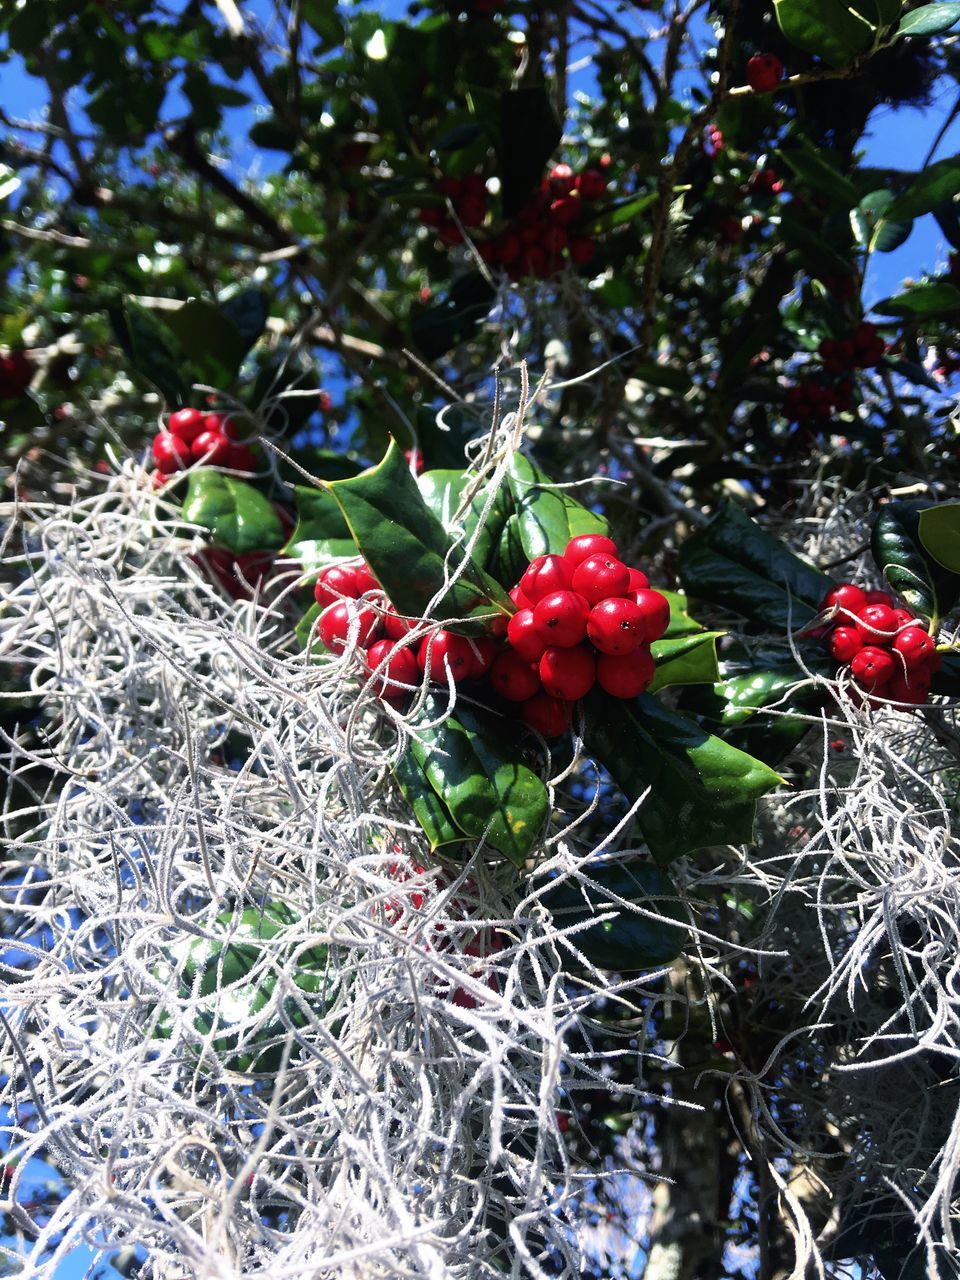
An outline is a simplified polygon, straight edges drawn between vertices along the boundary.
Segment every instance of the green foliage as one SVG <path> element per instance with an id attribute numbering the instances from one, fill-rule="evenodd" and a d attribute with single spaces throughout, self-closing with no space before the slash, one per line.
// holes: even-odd
<path id="1" fill-rule="evenodd" d="M 821 57 L 832 66 L 843 67 L 870 48 L 876 36 L 876 22 L 871 23 L 861 11 L 861 6 L 848 5 L 844 0 L 774 0 L 775 13 L 780 27 L 787 40 L 798 48 Z"/>
<path id="2" fill-rule="evenodd" d="M 205 467 L 190 473 L 182 510 L 184 520 L 209 530 L 215 542 L 238 554 L 281 547 L 284 540 L 283 527 L 277 513 L 267 498 L 250 484 L 210 467 Z"/>
<path id="3" fill-rule="evenodd" d="M 945 503 L 919 510 L 918 535 L 923 550 L 940 565 L 955 574 L 960 574 L 960 503 Z"/>
<path id="4" fill-rule="evenodd" d="M 573 537 L 589 533 L 609 534 L 609 525 L 605 518 L 590 511 L 564 490 L 551 487 L 551 483 L 535 464 L 521 454 L 515 454 L 510 463 L 508 481 L 517 517 L 516 533 L 528 562 L 544 554 L 562 554 L 567 542 Z"/>
<path id="5" fill-rule="evenodd" d="M 912 610 L 925 619 L 938 620 L 960 599 L 960 576 L 944 568 L 927 550 L 923 543 L 920 524 L 923 503 L 891 502 L 881 508 L 874 522 L 871 541 L 873 557 L 890 586 L 902 596 Z"/>

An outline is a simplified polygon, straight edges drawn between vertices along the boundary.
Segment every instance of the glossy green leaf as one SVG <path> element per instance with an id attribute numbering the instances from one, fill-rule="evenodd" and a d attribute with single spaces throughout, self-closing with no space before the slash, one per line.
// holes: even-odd
<path id="1" fill-rule="evenodd" d="M 651 652 L 656 664 L 656 673 L 648 692 L 655 693 L 667 687 L 676 686 L 714 683 L 719 677 L 716 642 L 723 632 L 701 632 L 673 638 L 664 638 L 651 645 Z"/>
<path id="2" fill-rule="evenodd" d="M 960 3 L 948 2 L 926 4 L 904 16 L 897 30 L 899 36 L 928 37 L 944 33 L 954 26 L 960 19 Z"/>
<path id="3" fill-rule="evenodd" d="M 609 206 L 586 220 L 580 227 L 580 234 L 600 234 L 631 223 L 640 222 L 642 216 L 658 199 L 657 192 L 650 192 L 643 195 Z"/>
<path id="4" fill-rule="evenodd" d="M 900 246 L 908 237 L 912 229 L 912 222 L 908 220 L 896 222 L 888 219 L 888 212 L 895 198 L 892 192 L 885 188 L 867 195 L 851 213 L 851 224 L 859 246 L 869 251 L 889 252 Z"/>
<path id="5" fill-rule="evenodd" d="M 221 312 L 234 327 L 239 335 L 244 347 L 244 353 L 254 346 L 264 332 L 269 313 L 269 298 L 263 290 L 256 288 L 245 288 L 218 302 L 218 307 Z"/>
<path id="6" fill-rule="evenodd" d="M 418 485 L 426 504 L 449 533 L 461 528 L 467 540 L 476 532 L 485 504 L 485 495 L 474 498 L 457 524 L 454 519 L 464 492 L 474 478 L 458 470 L 436 470 L 423 472 L 418 478 Z M 508 491 L 502 486 L 497 492 L 478 536 L 472 554 L 476 563 L 485 568 L 489 564 L 494 552 L 498 548 L 505 524 L 511 515 Z"/>
<path id="7" fill-rule="evenodd" d="M 358 554 L 356 545 L 340 509 L 328 490 L 295 485 L 295 495 L 298 518 L 296 527 L 283 553 L 300 562 L 306 572 L 317 572 L 334 560 L 352 557 Z"/>
<path id="8" fill-rule="evenodd" d="M 586 719 L 585 742 L 588 751 L 604 764 L 631 802 L 650 790 L 638 811 L 637 820 L 656 860 L 663 865 L 696 849 L 719 844 L 751 842 L 757 799 L 782 783 L 779 775 L 762 762 L 743 753 L 646 694 L 631 704 L 594 689 L 583 702 Z"/>
<path id="9" fill-rule="evenodd" d="M 418 441 L 427 469 L 441 469 L 446 468 L 462 470 L 465 463 L 465 446 L 470 439 L 478 433 L 479 425 L 475 418 L 460 410 L 447 406 L 440 414 L 432 406 L 420 406 L 417 411 L 416 425 Z"/>
<path id="10" fill-rule="evenodd" d="M 939 565 L 955 574 L 960 574 L 960 503 L 943 503 L 935 506 L 921 509 L 919 513 L 918 533 L 921 546 Z"/>
<path id="11" fill-rule="evenodd" d="M 806 52 L 819 56 L 826 62 L 837 67 L 847 66 L 858 54 L 865 52 L 873 42 L 876 33 L 869 23 L 849 9 L 843 0 L 774 0 L 776 16 L 783 34 L 790 43 Z"/>
<path id="12" fill-rule="evenodd" d="M 462 550 L 454 548 L 451 538 L 426 503 L 401 451 L 393 441 L 381 463 L 353 478 L 330 483 L 326 487 L 339 506 L 359 550 L 400 614 L 412 617 L 423 617 L 429 604 L 463 562 Z M 471 559 L 441 600 L 433 606 L 433 617 L 458 618 L 477 612 L 513 612 L 512 602 L 500 585 Z"/>
<path id="13" fill-rule="evenodd" d="M 519 734 L 511 734 L 493 717 L 460 704 L 454 715 L 448 716 L 435 728 L 415 727 L 416 736 L 411 739 L 410 751 L 458 828 L 474 840 L 485 835 L 488 843 L 521 867 L 536 842 L 549 811 L 549 797 L 542 780 L 524 763 Z M 423 713 L 424 723 L 442 718 L 448 704 L 445 695 L 432 694 L 427 697 Z"/>
<path id="14" fill-rule="evenodd" d="M 502 582 L 517 583 L 527 567 L 529 561 L 522 547 L 520 518 L 514 513 L 508 517 L 500 537 L 497 554 L 498 576 Z"/>
<path id="15" fill-rule="evenodd" d="M 670 606 L 670 620 L 664 638 L 675 638 L 695 635 L 705 630 L 704 626 L 693 618 L 688 612 L 689 602 L 687 597 L 684 593 L 665 590 L 655 587 L 668 601 Z"/>
<path id="16" fill-rule="evenodd" d="M 424 770 L 411 750 L 407 750 L 393 766 L 393 774 L 404 797 L 411 807 L 417 821 L 427 837 L 431 850 L 465 840 L 464 834 L 454 823 L 448 810 L 438 794 L 431 785 Z"/>
<path id="17" fill-rule="evenodd" d="M 920 171 L 910 186 L 891 203 L 886 215 L 892 220 L 909 220 L 933 211 L 937 206 L 947 201 L 960 192 L 960 154 L 937 162 Z"/>
<path id="18" fill-rule="evenodd" d="M 176 336 L 184 351 L 188 353 L 190 365 L 195 372 L 197 381 L 224 390 L 229 388 L 235 381 L 248 346 L 234 322 L 217 305 L 198 299 L 191 299 L 176 310 L 160 312 L 166 325 Z"/>
<path id="19" fill-rule="evenodd" d="M 830 198 L 831 202 L 845 209 L 853 208 L 858 202 L 857 188 L 828 159 L 809 144 L 805 144 L 775 153 L 811 190 Z"/>
<path id="20" fill-rule="evenodd" d="M 207 467 L 191 472 L 182 509 L 184 520 L 208 529 L 217 543 L 238 554 L 252 551 L 279 548 L 284 542 L 283 525 L 269 500 L 251 485 L 212 468 Z"/>
<path id="21" fill-rule="evenodd" d="M 296 367 L 271 362 L 264 367 L 259 374 L 249 401 L 262 415 L 265 431 L 279 435 L 291 435 L 305 426 L 312 415 L 318 411 L 320 386 L 315 374 Z M 323 473 L 314 471 L 324 479 Z"/>
<path id="22" fill-rule="evenodd" d="M 953 285 L 944 281 L 917 284 L 903 293 L 875 304 L 874 310 L 881 314 L 904 316 L 931 317 L 957 314 L 960 310 L 960 291 Z"/>
<path id="23" fill-rule="evenodd" d="M 316 625 L 322 609 L 319 604 L 313 603 L 295 625 L 294 634 L 301 649 L 310 649 L 311 653 L 324 650 L 316 630 Z"/>
<path id="24" fill-rule="evenodd" d="M 609 526 L 605 518 L 591 511 L 573 497 L 568 489 L 553 488 L 545 474 L 524 455 L 516 453 L 511 461 L 508 472 L 508 481 L 518 519 L 520 540 L 528 562 L 541 555 L 562 554 L 570 538 L 584 534 L 609 534 Z"/>
<path id="25" fill-rule="evenodd" d="M 150 381 L 161 394 L 170 408 L 186 404 L 189 396 L 189 386 L 183 371 L 187 366 L 187 360 L 178 340 L 157 318 L 153 313 L 131 299 L 126 298 L 109 310 L 109 319 L 118 342 L 129 359 L 132 369 Z"/>
<path id="26" fill-rule="evenodd" d="M 544 167 L 561 140 L 562 128 L 544 84 L 505 91 L 500 98 L 500 128 L 497 148 L 498 170 L 502 188 L 501 200 L 504 216 L 513 217 L 540 181 Z"/>
<path id="27" fill-rule="evenodd" d="M 596 967 L 623 972 L 651 970 L 668 964 L 680 954 L 686 935 L 685 923 L 674 885 L 660 868 L 649 863 L 635 861 L 592 864 L 581 869 L 586 879 L 566 879 L 539 896 L 538 902 L 549 909 L 556 927 L 567 929 L 603 913 L 613 917 L 571 934 L 570 941 Z M 623 906 L 614 899 L 619 898 L 666 919 L 654 919 Z"/>
<path id="28" fill-rule="evenodd" d="M 809 623 L 817 613 L 820 602 L 833 584 L 824 574 L 795 555 L 779 541 L 763 530 L 737 507 L 729 504 L 704 528 L 698 531 L 682 545 L 680 552 L 680 577 L 688 594 L 737 611 L 751 620 L 781 630 L 791 626 L 796 629 Z"/>
<path id="29" fill-rule="evenodd" d="M 454 280 L 446 296 L 433 305 L 415 309 L 410 319 L 410 330 L 415 344 L 428 360 L 437 360 L 455 347 L 471 339 L 488 315 L 495 296 L 494 290 L 484 275 L 478 271 L 471 271 Z"/>
<path id="30" fill-rule="evenodd" d="M 874 523 L 871 543 L 874 559 L 890 586 L 902 596 L 912 610 L 925 619 L 939 619 L 955 604 L 960 594 L 960 576 L 944 568 L 924 549 L 920 536 L 920 511 L 925 508 L 923 503 L 890 502 L 881 508 Z"/>

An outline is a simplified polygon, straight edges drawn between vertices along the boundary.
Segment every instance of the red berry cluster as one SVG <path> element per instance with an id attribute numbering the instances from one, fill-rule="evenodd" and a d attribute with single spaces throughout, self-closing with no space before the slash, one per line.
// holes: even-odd
<path id="1" fill-rule="evenodd" d="M 24 350 L 16 350 L 9 355 L 0 357 L 0 401 L 14 399 L 22 395 L 29 386 L 36 370 Z"/>
<path id="2" fill-rule="evenodd" d="M 165 476 L 180 472 L 196 461 L 240 471 L 252 471 L 255 466 L 255 457 L 247 445 L 235 443 L 235 429 L 230 415 L 220 413 L 207 413 L 191 408 L 184 408 L 171 414 L 166 429 L 159 432 L 153 440 L 152 455 L 158 472 Z"/>
<path id="3" fill-rule="evenodd" d="M 818 352 L 828 373 L 841 374 L 853 369 L 876 367 L 887 350 L 887 345 L 872 323 L 863 321 L 848 338 L 840 340 L 824 338 L 819 345 Z"/>
<path id="4" fill-rule="evenodd" d="M 882 591 L 865 591 L 855 584 L 845 582 L 830 591 L 821 604 L 821 612 L 828 614 L 831 628 L 823 641 L 830 655 L 839 662 L 848 665 L 856 683 L 868 693 L 904 703 L 921 704 L 927 700 L 934 674 L 939 670 L 940 660 L 932 637 L 913 613 L 895 605 L 889 593 Z"/>
<path id="5" fill-rule="evenodd" d="M 474 228 L 481 226 L 485 220 L 488 208 L 486 182 L 480 174 L 470 174 L 461 179 L 443 176 L 435 185 L 436 193 L 449 199 L 461 225 L 448 215 L 447 205 L 431 205 L 420 209 L 419 216 L 422 224 L 435 230 L 438 238 L 445 244 L 451 246 L 460 243 L 463 238 L 461 227 Z"/>
<path id="6" fill-rule="evenodd" d="M 784 72 L 784 66 L 780 58 L 770 53 L 755 55 L 748 60 L 746 68 L 746 77 L 749 85 L 756 93 L 766 93 L 775 89 L 782 79 Z"/>
<path id="7" fill-rule="evenodd" d="M 588 167 L 576 174 L 568 164 L 557 164 L 543 181 L 539 189 L 520 210 L 513 221 L 495 237 L 477 245 L 478 251 L 488 264 L 503 267 L 512 279 L 528 277 L 546 278 L 557 272 L 562 265 L 564 254 L 575 267 L 589 265 L 595 254 L 595 242 L 590 236 L 577 232 L 577 224 L 583 221 L 588 206 L 601 199 L 607 188 L 607 179 L 600 168 Z"/>
<path id="8" fill-rule="evenodd" d="M 853 384 L 848 378 L 834 385 L 827 385 L 814 378 L 800 380 L 786 390 L 785 415 L 790 422 L 803 423 L 813 420 L 829 420 L 836 411 L 849 408 L 852 402 Z"/>
<path id="9" fill-rule="evenodd" d="M 596 683 L 615 698 L 635 698 L 651 684 L 655 670 L 649 646 L 664 635 L 670 620 L 669 601 L 660 593 L 650 589 L 646 574 L 621 562 L 614 541 L 601 535 L 584 535 L 570 539 L 562 556 L 548 554 L 533 561 L 510 594 L 518 609 L 507 626 L 507 649 L 496 657 L 488 674 L 491 686 L 505 698 L 519 703 L 520 718 L 549 738 L 569 727 L 573 703 L 587 694 Z"/>

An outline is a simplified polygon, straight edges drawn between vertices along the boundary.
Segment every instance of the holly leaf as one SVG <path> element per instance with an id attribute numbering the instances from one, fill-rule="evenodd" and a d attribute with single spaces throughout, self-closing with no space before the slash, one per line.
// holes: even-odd
<path id="1" fill-rule="evenodd" d="M 277 513 L 267 498 L 251 485 L 212 468 L 202 468 L 190 473 L 182 510 L 183 518 L 210 531 L 215 542 L 238 554 L 259 550 L 279 548 L 284 543 L 284 528 Z"/>
<path id="2" fill-rule="evenodd" d="M 663 865 L 697 849 L 714 845 L 752 842 L 757 799 L 782 783 L 782 779 L 766 765 L 704 730 L 694 722 L 662 706 L 655 698 L 645 694 L 632 703 L 615 699 L 595 688 L 584 700 L 585 725 L 584 738 L 587 750 L 603 763 L 631 802 L 645 796 L 636 818 L 656 861 Z"/>
<path id="3" fill-rule="evenodd" d="M 319 603 L 313 603 L 295 625 L 294 634 L 301 649 L 313 651 L 323 650 L 323 646 L 316 629 L 316 624 L 322 611 Z"/>
<path id="4" fill-rule="evenodd" d="M 931 212 L 960 192 L 960 154 L 935 163 L 922 170 L 907 189 L 893 200 L 887 211 L 887 217 L 895 222 L 909 220 Z"/>
<path id="5" fill-rule="evenodd" d="M 307 572 L 318 572 L 335 560 L 353 557 L 358 554 L 356 545 L 341 511 L 330 493 L 325 490 L 306 486 L 294 486 L 298 518 L 296 527 L 284 551 L 284 555 L 299 561 Z"/>
<path id="6" fill-rule="evenodd" d="M 189 397 L 189 387 L 182 371 L 189 365 L 179 342 L 152 312 L 127 297 L 108 310 L 109 319 L 118 343 L 125 353 L 133 369 L 153 384 L 170 407 L 178 407 L 186 404 Z"/>
<path id="7" fill-rule="evenodd" d="M 428 694 L 422 713 L 423 725 L 416 725 L 409 750 L 458 828 L 471 839 L 486 838 L 486 842 L 509 858 L 517 867 L 522 867 L 537 839 L 550 809 L 548 792 L 542 781 L 524 762 L 518 734 L 509 739 L 492 718 L 459 703 L 454 714 L 447 714 L 446 695 Z M 422 727 L 439 720 L 435 727 Z"/>
<path id="8" fill-rule="evenodd" d="M 954 26 L 960 19 L 960 3 L 950 2 L 927 4 L 905 15 L 900 23 L 896 35 L 903 37 L 928 37 L 944 33 Z"/>
<path id="9" fill-rule="evenodd" d="M 446 297 L 429 307 L 418 307 L 412 313 L 410 323 L 411 334 L 416 345 L 428 360 L 437 360 L 455 347 L 472 339 L 490 311 L 496 293 L 485 276 L 479 271 L 470 271 L 453 282 Z"/>
<path id="10" fill-rule="evenodd" d="M 826 195 L 835 204 L 845 209 L 851 208 L 858 203 L 858 193 L 853 183 L 822 155 L 809 144 L 805 143 L 776 153 L 778 157 L 798 176 L 805 185 L 820 194 Z"/>
<path id="11" fill-rule="evenodd" d="M 601 914 L 609 917 L 570 934 L 569 944 L 581 952 L 590 963 L 600 968 L 622 972 L 651 970 L 668 964 L 679 955 L 686 935 L 685 922 L 674 885 L 660 868 L 649 863 L 633 861 L 596 863 L 582 867 L 576 877 L 567 878 L 538 895 L 537 902 L 551 912 L 555 926 L 566 931 Z"/>
<path id="12" fill-rule="evenodd" d="M 235 381 L 248 346 L 234 322 L 217 305 L 198 299 L 191 299 L 175 310 L 162 312 L 163 321 L 176 336 L 184 351 L 189 352 L 189 362 L 197 376 L 196 380 L 219 389 L 228 389 Z"/>
<path id="13" fill-rule="evenodd" d="M 561 555 L 570 539 L 583 534 L 609 534 L 609 525 L 604 517 L 591 511 L 571 496 L 568 490 L 552 487 L 548 478 L 537 466 L 522 454 L 515 453 L 510 463 L 507 478 L 517 516 L 519 539 L 528 562 L 544 554 Z"/>
<path id="14" fill-rule="evenodd" d="M 680 576 L 687 593 L 727 608 L 733 608 L 752 621 L 780 630 L 805 626 L 817 615 L 820 602 L 833 584 L 831 579 L 803 560 L 766 532 L 737 507 L 729 504 L 710 523 L 687 540 L 680 549 Z"/>
<path id="15" fill-rule="evenodd" d="M 418 485 L 425 502 L 449 534 L 462 529 L 465 541 L 470 539 L 477 530 L 488 497 L 484 494 L 473 499 L 457 524 L 454 519 L 466 488 L 475 478 L 458 470 L 435 470 L 422 473 L 418 478 Z M 506 522 L 511 516 L 508 491 L 502 485 L 496 493 L 486 519 L 483 523 L 472 553 L 474 561 L 484 567 L 488 565 L 499 543 Z"/>
<path id="16" fill-rule="evenodd" d="M 426 774 L 412 751 L 408 749 L 393 766 L 393 774 L 404 797 L 413 810 L 415 818 L 427 837 L 432 851 L 444 846 L 464 841 L 464 833 L 455 825 L 449 812 L 439 795 L 430 784 Z"/>
<path id="17" fill-rule="evenodd" d="M 502 189 L 502 210 L 505 217 L 513 217 L 539 183 L 544 167 L 561 140 L 563 130 L 543 84 L 505 91 L 500 98 L 500 128 L 497 148 L 499 173 Z"/>
<path id="18" fill-rule="evenodd" d="M 497 572 L 501 581 L 517 583 L 527 567 L 529 562 L 522 545 L 520 520 L 516 513 L 509 515 L 502 532 L 497 550 Z"/>
<path id="19" fill-rule="evenodd" d="M 925 552 L 942 567 L 954 574 L 960 574 L 960 503 L 944 503 L 919 510 L 918 531 L 919 540 Z"/>
<path id="20" fill-rule="evenodd" d="M 704 626 L 692 617 L 688 611 L 688 597 L 683 593 L 654 588 L 667 599 L 670 607 L 670 620 L 663 638 L 675 638 L 695 635 L 705 631 Z"/>
<path id="21" fill-rule="evenodd" d="M 873 556 L 884 577 L 893 589 L 899 593 L 915 613 L 927 620 L 938 620 L 953 607 L 960 595 L 960 576 L 943 567 L 924 547 L 920 533 L 920 512 L 925 508 L 919 503 L 891 502 L 881 508 L 874 523 L 871 542 Z"/>
<path id="22" fill-rule="evenodd" d="M 911 220 L 891 221 L 888 216 L 889 210 L 895 200 L 894 193 L 882 188 L 867 195 L 851 213 L 851 225 L 858 244 L 869 252 L 891 252 L 902 244 L 911 233 L 913 224 Z"/>
<path id="23" fill-rule="evenodd" d="M 713 684 L 719 677 L 716 641 L 724 632 L 702 632 L 673 638 L 665 637 L 651 645 L 651 653 L 656 665 L 655 677 L 648 690 L 652 694 L 671 686 L 703 684 Z"/>
<path id="24" fill-rule="evenodd" d="M 915 316 L 920 318 L 953 315 L 960 311 L 960 291 L 953 285 L 943 280 L 915 285 L 903 293 L 875 304 L 874 310 L 881 314 L 904 316 Z"/>
<path id="25" fill-rule="evenodd" d="M 244 347 L 244 354 L 252 348 L 264 332 L 269 313 L 269 298 L 263 290 L 256 288 L 247 288 L 240 290 L 229 297 L 218 302 L 218 308 L 236 330 Z"/>
<path id="26" fill-rule="evenodd" d="M 798 48 L 818 56 L 835 67 L 845 66 L 871 46 L 876 35 L 874 27 L 859 14 L 854 12 L 841 0 L 774 0 L 775 13 L 781 30 L 788 41 Z"/>

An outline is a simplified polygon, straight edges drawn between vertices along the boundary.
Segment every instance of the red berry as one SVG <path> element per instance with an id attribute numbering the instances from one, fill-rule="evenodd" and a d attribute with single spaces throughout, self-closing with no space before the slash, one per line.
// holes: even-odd
<path id="1" fill-rule="evenodd" d="M 538 662 L 548 642 L 542 635 L 535 623 L 533 609 L 526 608 L 521 610 L 510 618 L 507 630 L 508 644 L 527 662 Z"/>
<path id="2" fill-rule="evenodd" d="M 595 201 L 601 198 L 606 190 L 607 184 L 605 176 L 600 170 L 591 168 L 583 171 L 576 179 L 576 188 L 581 198 L 586 201 Z"/>
<path id="3" fill-rule="evenodd" d="M 546 185 L 555 200 L 569 195 L 577 183 L 572 170 L 568 164 L 561 163 L 555 166 L 550 172 Z"/>
<path id="4" fill-rule="evenodd" d="M 510 590 L 509 595 L 514 604 L 518 610 L 522 610 L 532 608 L 532 604 L 524 594 L 519 585 L 519 584 Z"/>
<path id="5" fill-rule="evenodd" d="M 831 633 L 828 640 L 828 649 L 832 657 L 839 662 L 849 663 L 852 659 L 864 646 L 863 638 L 857 628 L 853 626 L 839 626 Z"/>
<path id="6" fill-rule="evenodd" d="M 891 680 L 884 691 L 884 696 L 894 701 L 917 705 L 924 703 L 927 699 L 930 691 L 932 680 L 931 674 L 924 667 L 903 673 L 898 672 Z"/>
<path id="7" fill-rule="evenodd" d="M 924 667 L 928 664 L 930 657 L 935 651 L 935 645 L 931 636 L 921 626 L 909 626 L 898 632 L 892 644 L 892 649 L 901 656 L 906 672 L 914 672 L 917 668 Z"/>
<path id="8" fill-rule="evenodd" d="M 531 698 L 541 690 L 540 678 L 536 667 L 522 657 L 516 650 L 508 649 L 497 656 L 492 665 L 489 674 L 489 683 L 501 696 L 511 701 L 522 702 Z"/>
<path id="9" fill-rule="evenodd" d="M 597 660 L 596 673 L 598 685 L 612 696 L 623 699 L 633 699 L 648 688 L 655 675 L 655 667 L 651 654 L 645 645 L 630 654 L 621 656 L 601 654 Z"/>
<path id="10" fill-rule="evenodd" d="M 190 462 L 189 451 L 186 445 L 175 436 L 168 432 L 162 432 L 154 437 L 152 444 L 152 455 L 158 471 L 165 475 L 173 474 L 185 468 Z"/>
<path id="11" fill-rule="evenodd" d="M 315 585 L 314 592 L 316 602 L 324 608 L 342 598 L 357 598 L 359 594 L 355 568 L 343 565 L 334 565 L 322 572 Z"/>
<path id="12" fill-rule="evenodd" d="M 475 659 L 467 639 L 441 627 L 423 640 L 418 651 L 417 658 L 421 671 L 429 671 L 429 679 L 438 683 L 447 683 L 447 671 L 451 672 L 454 682 L 471 678 Z"/>
<path id="13" fill-rule="evenodd" d="M 487 204 L 486 195 L 480 196 L 464 196 L 457 206 L 457 211 L 460 218 L 465 227 L 478 227 L 484 222 L 487 210 Z"/>
<path id="14" fill-rule="evenodd" d="M 637 602 L 624 598 L 609 598 L 594 606 L 587 620 L 587 635 L 596 648 L 605 654 L 624 655 L 633 652 L 647 639 L 647 624 L 645 616 Z"/>
<path id="15" fill-rule="evenodd" d="M 595 555 L 588 557 L 577 566 L 573 575 L 573 589 L 585 597 L 591 605 L 610 597 L 624 595 L 629 589 L 629 570 L 619 559 L 608 554 Z"/>
<path id="16" fill-rule="evenodd" d="M 748 61 L 746 70 L 747 82 L 754 91 L 760 93 L 769 92 L 777 86 L 783 77 L 784 69 L 782 61 L 774 54 L 767 53 L 753 56 Z"/>
<path id="17" fill-rule="evenodd" d="M 469 679 L 480 679 L 488 672 L 499 650 L 498 642 L 490 636 L 468 637 L 468 644 L 470 648 L 473 661 Z"/>
<path id="18" fill-rule="evenodd" d="M 395 640 L 383 639 L 371 645 L 366 654 L 367 669 L 372 673 L 377 672 L 374 688 L 380 697 L 396 699 L 414 691 L 420 684 L 420 669 L 410 646 L 398 649 Z"/>
<path id="19" fill-rule="evenodd" d="M 670 604 L 666 597 L 659 592 L 651 589 L 642 589 L 633 593 L 633 599 L 640 609 L 643 616 L 645 632 L 642 638 L 645 642 L 650 643 L 661 638 L 668 629 L 670 621 Z"/>
<path id="20" fill-rule="evenodd" d="M 537 558 L 529 565 L 519 582 L 519 589 L 532 606 L 544 597 L 553 592 L 571 589 L 572 569 L 562 556 L 546 555 Z"/>
<path id="21" fill-rule="evenodd" d="M 356 576 L 358 596 L 362 596 L 369 591 L 381 591 L 380 584 L 372 574 L 365 563 L 361 563 L 354 571 Z"/>
<path id="22" fill-rule="evenodd" d="M 192 408 L 184 408 L 171 414 L 168 423 L 168 431 L 189 445 L 204 429 L 204 415 L 199 410 Z"/>
<path id="23" fill-rule="evenodd" d="M 863 688 L 870 690 L 876 690 L 889 682 L 896 673 L 896 663 L 891 654 L 883 649 L 868 645 L 855 654 L 850 664 L 850 669 L 854 677 Z"/>
<path id="24" fill-rule="evenodd" d="M 541 692 L 520 704 L 519 713 L 522 720 L 531 728 L 538 732 L 545 738 L 555 738 L 570 728 L 571 718 L 571 709 L 568 704 Z"/>
<path id="25" fill-rule="evenodd" d="M 411 621 L 400 616 L 392 604 L 387 604 L 382 620 L 383 629 L 388 637 L 394 640 L 402 639 L 411 628 Z"/>
<path id="26" fill-rule="evenodd" d="M 859 615 L 860 610 L 867 605 L 866 595 L 862 589 L 853 584 L 847 583 L 842 583 L 827 593 L 820 605 L 820 612 L 834 611 L 849 615 Z"/>
<path id="27" fill-rule="evenodd" d="M 238 425 L 232 416 L 226 413 L 214 412 L 204 416 L 204 430 L 218 432 L 233 440 L 237 439 L 238 431 Z"/>
<path id="28" fill-rule="evenodd" d="M 547 216 L 549 221 L 559 226 L 566 227 L 576 220 L 581 210 L 581 199 L 571 195 L 552 201 L 549 207 Z"/>
<path id="29" fill-rule="evenodd" d="M 250 472 L 256 469 L 256 459 L 254 453 L 249 447 L 243 444 L 231 444 L 228 456 L 224 465 L 231 470 Z"/>
<path id="30" fill-rule="evenodd" d="M 553 645 L 561 647 L 572 647 L 580 643 L 586 636 L 586 624 L 590 606 L 583 596 L 571 590 L 562 590 L 546 596 L 535 605 L 533 612 L 533 624 L 546 645 Z"/>
<path id="31" fill-rule="evenodd" d="M 885 605 L 868 605 L 859 612 L 856 625 L 866 644 L 885 645 L 890 643 L 898 629 L 896 616 L 891 608 Z"/>
<path id="32" fill-rule="evenodd" d="M 222 432 L 205 429 L 194 440 L 191 447 L 193 460 L 202 461 L 208 465 L 222 465 L 226 463 L 230 456 L 233 446 L 228 436 Z"/>
<path id="33" fill-rule="evenodd" d="M 872 590 L 864 593 L 866 605 L 882 604 L 892 607 L 893 603 L 892 597 L 888 592 L 881 590 Z"/>
<path id="34" fill-rule="evenodd" d="M 894 608 L 894 615 L 897 620 L 898 628 L 913 624 L 917 621 L 916 615 L 904 608 Z"/>
<path id="35" fill-rule="evenodd" d="M 351 599 L 344 599 L 327 607 L 320 616 L 319 625 L 320 639 L 326 648 L 335 653 L 342 653 L 347 646 L 351 632 L 356 634 L 358 647 L 367 649 L 380 637 L 380 621 L 374 610 Z"/>
<path id="36" fill-rule="evenodd" d="M 23 349 L 11 352 L 10 356 L 0 357 L 0 400 L 17 398 L 23 394 L 29 386 L 35 373 L 35 367 Z"/>
<path id="37" fill-rule="evenodd" d="M 566 701 L 575 701 L 585 696 L 594 685 L 596 677 L 596 664 L 592 653 L 585 644 L 574 647 L 548 647 L 540 659 L 539 668 L 539 678 L 547 695 Z"/>
<path id="38" fill-rule="evenodd" d="M 606 554 L 614 557 L 618 557 L 618 550 L 613 540 L 603 535 L 593 534 L 575 536 L 568 542 L 563 554 L 565 559 L 570 563 L 571 568 L 575 568 L 590 556 L 596 554 Z"/>
<path id="39" fill-rule="evenodd" d="M 632 593 L 649 588 L 650 584 L 649 579 L 646 574 L 641 571 L 634 568 L 629 568 L 630 579 L 629 586 L 629 592 Z"/>

